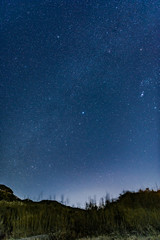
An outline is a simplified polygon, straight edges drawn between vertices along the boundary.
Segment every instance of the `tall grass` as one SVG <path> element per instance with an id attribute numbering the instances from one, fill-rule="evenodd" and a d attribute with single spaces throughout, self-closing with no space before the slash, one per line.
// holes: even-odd
<path id="1" fill-rule="evenodd" d="M 122 194 L 117 201 L 107 201 L 102 204 L 104 205 L 98 206 L 92 202 L 88 203 L 85 210 L 68 207 L 54 201 L 31 202 L 15 201 L 11 202 L 5 201 L 0 201 L 0 238 L 4 237 L 9 238 L 17 238 L 45 234 L 49 234 L 50 240 L 69 240 L 89 236 L 95 236 L 106 235 L 110 236 L 113 232 L 115 237 L 111 240 L 116 239 L 115 236 L 137 235 L 136 236 L 142 235 L 146 237 L 150 235 L 154 236 L 160 234 L 160 191 L 148 191 L 140 191 L 136 193 L 127 192 Z"/>

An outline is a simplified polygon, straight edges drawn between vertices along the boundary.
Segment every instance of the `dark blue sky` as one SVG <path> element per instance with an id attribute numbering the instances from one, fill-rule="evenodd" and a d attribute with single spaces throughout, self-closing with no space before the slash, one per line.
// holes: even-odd
<path id="1" fill-rule="evenodd" d="M 43 198 L 56 195 L 58 199 L 61 194 L 69 198 L 71 203 L 84 202 L 91 196 L 95 195 L 99 198 L 109 192 L 112 196 L 116 196 L 124 190 L 137 190 L 144 187 L 154 187 L 160 184 L 159 144 L 158 140 L 159 130 L 158 122 L 160 110 L 158 90 L 160 78 L 160 5 L 159 1 L 147 0 L 104 0 L 33 0 L 1 0 L 1 26 L 0 42 L 1 46 L 0 63 L 0 89 L 1 93 L 0 106 L 0 182 L 9 186 L 21 197 L 28 196 L 32 198 L 38 198 L 39 194 L 43 192 Z"/>

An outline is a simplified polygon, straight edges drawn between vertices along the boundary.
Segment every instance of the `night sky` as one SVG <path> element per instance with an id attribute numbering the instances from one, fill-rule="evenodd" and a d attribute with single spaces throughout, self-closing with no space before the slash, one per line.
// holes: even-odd
<path id="1" fill-rule="evenodd" d="M 83 203 L 96 194 L 98 200 L 108 192 L 112 197 L 116 197 L 124 190 L 136 191 L 142 188 L 160 186 L 159 133 L 159 117 L 160 111 L 158 90 L 160 79 L 160 2 L 155 0 L 14 0 L 1 0 L 0 43 L 1 47 L 0 54 L 0 182 L 12 188 L 19 197 L 29 197 L 33 199 L 44 198 L 60 199 L 62 194 L 70 199 L 70 204 Z"/>

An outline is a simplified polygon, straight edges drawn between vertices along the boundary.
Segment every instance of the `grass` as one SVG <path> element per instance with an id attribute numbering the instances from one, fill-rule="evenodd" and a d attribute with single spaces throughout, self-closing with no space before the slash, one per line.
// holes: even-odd
<path id="1" fill-rule="evenodd" d="M 156 191 L 147 189 L 144 191 L 140 190 L 139 192 L 125 192 L 120 195 L 119 199 L 105 202 L 100 206 L 98 206 L 92 201 L 86 205 L 86 209 L 78 209 L 65 206 L 55 201 L 44 200 L 40 202 L 33 202 L 29 200 L 24 201 L 17 198 L 11 193 L 6 192 L 3 190 L 0 191 L 0 239 L 15 238 L 13 239 L 28 237 L 38 235 L 49 235 L 49 240 L 73 240 L 78 239 L 85 240 L 89 239 L 96 240 L 160 240 L 160 190 Z M 94 238 L 90 236 L 99 236 Z M 146 236 L 144 237 L 138 237 L 140 236 Z"/>

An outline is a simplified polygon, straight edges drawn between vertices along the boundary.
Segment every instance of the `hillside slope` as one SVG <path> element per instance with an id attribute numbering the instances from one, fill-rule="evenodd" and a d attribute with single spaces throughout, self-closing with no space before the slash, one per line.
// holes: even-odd
<path id="1" fill-rule="evenodd" d="M 93 202 L 88 203 L 86 209 L 71 208 L 55 201 L 43 200 L 39 202 L 34 202 L 28 199 L 22 200 L 15 196 L 12 190 L 4 186 L 0 185 L 0 239 L 14 237 L 12 238 L 17 238 L 45 234 L 50 234 L 52 240 L 56 239 L 63 240 L 69 240 L 89 236 L 108 235 L 117 233 L 121 235 L 126 234 L 154 235 L 160 233 L 160 191 L 151 191 L 148 189 L 134 193 L 135 192 L 123 192 L 117 200 L 107 201 L 102 205 L 98 206 Z"/>

